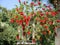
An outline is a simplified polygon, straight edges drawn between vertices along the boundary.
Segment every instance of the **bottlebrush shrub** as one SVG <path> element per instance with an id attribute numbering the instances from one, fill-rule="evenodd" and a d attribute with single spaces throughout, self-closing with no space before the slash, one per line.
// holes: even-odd
<path id="1" fill-rule="evenodd" d="M 18 28 L 20 25 L 21 28 L 19 30 L 21 31 L 22 28 L 22 33 L 23 33 L 22 36 L 27 38 L 26 39 L 27 42 L 29 36 L 33 38 L 31 38 L 33 42 L 34 39 L 34 43 L 35 41 L 38 45 L 42 44 L 40 45 L 54 45 L 55 38 L 56 32 L 57 31 L 55 31 L 58 23 L 60 23 L 59 19 L 58 21 L 57 19 L 58 15 L 58 12 L 53 8 L 49 5 L 48 6 L 45 4 L 42 5 L 42 3 L 38 1 L 37 3 L 31 2 L 29 5 L 28 3 L 24 1 L 23 3 L 20 1 L 19 0 L 20 6 L 20 7 L 17 6 L 15 11 L 16 13 L 16 15 L 10 19 L 10 23 L 16 27 L 13 28 Z M 21 40 L 25 40 L 25 38 L 23 39 L 22 39 L 21 35 L 20 38 Z"/>

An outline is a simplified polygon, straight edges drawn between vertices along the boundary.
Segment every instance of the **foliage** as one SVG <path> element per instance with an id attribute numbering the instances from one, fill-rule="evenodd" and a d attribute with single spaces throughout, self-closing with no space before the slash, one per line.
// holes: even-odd
<path id="1" fill-rule="evenodd" d="M 17 42 L 16 37 L 17 33 L 18 35 L 17 30 L 13 30 L 15 29 L 10 26 L 8 26 L 10 25 L 2 22 L 0 24 L 1 24 L 0 27 L 0 45 L 16 45 L 16 40 Z M 1 30 L 1 29 L 3 29 L 2 33 Z"/>
<path id="2" fill-rule="evenodd" d="M 0 45 L 16 45 L 16 40 L 17 42 L 16 37 L 17 33 L 18 35 L 17 31 L 18 30 L 16 30 L 12 27 L 10 26 L 9 21 L 9 19 L 12 17 L 10 17 L 12 13 L 10 13 L 12 12 L 3 7 L 0 7 Z"/>

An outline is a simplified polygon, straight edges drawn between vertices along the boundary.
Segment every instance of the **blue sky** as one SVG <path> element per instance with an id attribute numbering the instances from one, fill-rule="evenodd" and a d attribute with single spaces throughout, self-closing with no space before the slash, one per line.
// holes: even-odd
<path id="1" fill-rule="evenodd" d="M 8 9 L 11 9 L 17 6 L 14 5 L 19 5 L 18 0 L 0 0 L 0 5 Z M 42 0 L 42 3 L 47 3 L 47 0 Z M 21 0 L 22 2 L 27 0 Z M 31 2 L 31 0 L 28 1 Z"/>

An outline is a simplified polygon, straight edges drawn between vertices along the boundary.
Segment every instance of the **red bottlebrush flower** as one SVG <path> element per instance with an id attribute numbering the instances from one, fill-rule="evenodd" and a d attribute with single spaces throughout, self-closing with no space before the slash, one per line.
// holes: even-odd
<path id="1" fill-rule="evenodd" d="M 19 23 L 19 20 L 16 20 L 16 23 Z"/>
<path id="2" fill-rule="evenodd" d="M 40 25 L 44 26 L 42 25 L 46 24 L 46 20 L 40 20 Z"/>
<path id="3" fill-rule="evenodd" d="M 43 20 L 42 19 L 42 23 L 45 23 L 47 21 Z"/>
<path id="4" fill-rule="evenodd" d="M 28 17 L 24 15 L 23 18 L 26 19 Z"/>
<path id="5" fill-rule="evenodd" d="M 18 16 L 15 16 L 15 18 L 18 18 Z"/>
<path id="6" fill-rule="evenodd" d="M 28 20 L 27 22 L 26 20 L 26 26 L 30 25 L 29 24 Z"/>
<path id="7" fill-rule="evenodd" d="M 56 16 L 57 13 L 53 11 L 51 13 L 52 16 Z"/>
<path id="8" fill-rule="evenodd" d="M 53 25 L 53 21 L 49 21 L 48 24 Z"/>
<path id="9" fill-rule="evenodd" d="M 48 19 L 48 17 L 44 17 L 45 21 L 49 20 Z"/>
<path id="10" fill-rule="evenodd" d="M 39 21 L 42 22 L 42 20 Z"/>
<path id="11" fill-rule="evenodd" d="M 47 29 L 48 29 L 48 26 L 43 26 Z"/>
<path id="12" fill-rule="evenodd" d="M 22 1 L 18 0 L 19 3 Z"/>
<path id="13" fill-rule="evenodd" d="M 24 20 L 19 20 L 19 25 L 22 25 L 23 21 Z"/>
<path id="14" fill-rule="evenodd" d="M 34 6 L 37 6 L 37 4 L 34 4 Z"/>
<path id="15" fill-rule="evenodd" d="M 41 19 L 37 17 L 36 20 L 39 21 Z"/>
<path id="16" fill-rule="evenodd" d="M 40 20 L 41 23 L 45 23 L 47 21 L 43 20 Z"/>
<path id="17" fill-rule="evenodd" d="M 60 20 L 56 20 L 56 22 L 60 23 Z"/>
<path id="18" fill-rule="evenodd" d="M 28 15 L 27 20 L 30 21 L 31 17 L 29 16 Z"/>
<path id="19" fill-rule="evenodd" d="M 16 36 L 17 41 L 18 40 L 20 39 L 19 34 Z"/>
<path id="20" fill-rule="evenodd" d="M 34 6 L 34 2 L 31 2 L 31 6 Z"/>
<path id="21" fill-rule="evenodd" d="M 13 18 L 9 21 L 12 23 L 14 23 L 14 18 Z"/>
<path id="22" fill-rule="evenodd" d="M 25 21 L 27 27 L 29 23 L 29 20 L 27 19 Z"/>
<path id="23" fill-rule="evenodd" d="M 32 33 L 29 31 L 26 33 L 29 35 Z"/>
<path id="24" fill-rule="evenodd" d="M 45 14 L 41 13 L 40 12 L 40 16 L 43 16 Z"/>
<path id="25" fill-rule="evenodd" d="M 24 13 L 23 12 L 19 12 L 20 15 L 24 15 Z"/>
<path id="26" fill-rule="evenodd" d="M 25 26 L 26 25 L 22 24 L 22 30 L 25 30 Z"/>
<path id="27" fill-rule="evenodd" d="M 38 1 L 38 5 L 42 4 L 40 3 L 42 2 Z"/>
<path id="28" fill-rule="evenodd" d="M 42 10 L 45 10 L 45 8 L 42 8 Z"/>
<path id="29" fill-rule="evenodd" d="M 24 22 L 26 23 L 26 26 L 28 26 L 30 20 L 30 16 L 24 18 Z"/>
<path id="30" fill-rule="evenodd" d="M 46 15 L 49 15 L 49 12 L 45 12 Z"/>

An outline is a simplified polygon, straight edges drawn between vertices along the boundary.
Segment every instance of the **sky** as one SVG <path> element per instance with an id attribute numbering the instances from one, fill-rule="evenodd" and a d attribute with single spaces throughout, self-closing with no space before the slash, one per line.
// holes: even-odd
<path id="1" fill-rule="evenodd" d="M 0 6 L 4 7 L 8 9 L 11 9 L 17 6 L 14 5 L 19 5 L 18 0 L 0 0 Z M 47 4 L 47 0 L 42 0 L 42 4 L 43 3 Z M 21 0 L 22 2 L 27 0 Z M 28 1 L 31 2 L 31 0 Z"/>

